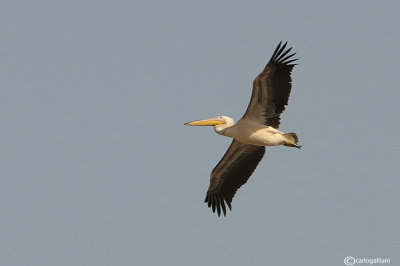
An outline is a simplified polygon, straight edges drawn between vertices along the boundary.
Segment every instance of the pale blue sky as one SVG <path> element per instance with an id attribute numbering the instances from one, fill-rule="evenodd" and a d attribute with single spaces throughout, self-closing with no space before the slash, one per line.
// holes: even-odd
<path id="1" fill-rule="evenodd" d="M 0 2 L 0 121 L 2 126 L 0 132 L 0 264 L 5 266 L 82 265 L 192 265 L 342 265 L 346 256 L 391 258 L 392 265 L 399 265 L 400 235 L 400 164 L 399 82 L 400 56 L 400 2 L 395 0 L 371 1 L 195 1 L 6 1 Z M 303 150 L 280 147 L 269 148 L 264 159 L 249 181 L 234 197 L 232 212 L 220 219 L 203 203 L 211 170 L 226 151 L 230 139 L 216 135 L 211 128 L 183 127 L 184 122 L 224 114 L 239 120 L 248 105 L 253 79 L 263 68 L 280 40 L 288 41 L 300 59 L 293 72 L 293 87 L 289 105 L 282 118 L 282 131 L 297 131 Z"/>

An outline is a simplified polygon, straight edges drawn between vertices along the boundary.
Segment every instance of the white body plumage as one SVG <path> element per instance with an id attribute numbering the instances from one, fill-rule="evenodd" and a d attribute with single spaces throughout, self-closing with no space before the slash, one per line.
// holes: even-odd
<path id="1" fill-rule="evenodd" d="M 270 126 L 266 126 L 256 122 L 246 119 L 240 120 L 235 125 L 233 119 L 225 116 L 219 117 L 224 120 L 225 124 L 215 125 L 215 131 L 219 134 L 235 139 L 241 143 L 259 146 L 273 146 L 284 145 L 287 141 L 284 135 L 284 133 Z"/>

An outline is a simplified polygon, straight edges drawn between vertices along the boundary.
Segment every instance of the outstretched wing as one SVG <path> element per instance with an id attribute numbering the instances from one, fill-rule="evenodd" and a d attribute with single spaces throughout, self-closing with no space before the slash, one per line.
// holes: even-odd
<path id="1" fill-rule="evenodd" d="M 250 119 L 258 122 L 258 123 L 278 128 L 280 124 L 280 115 L 285 109 L 285 105 L 287 105 L 291 89 L 291 71 L 296 64 L 292 63 L 299 59 L 291 59 L 296 54 L 294 53 L 288 55 L 292 48 L 286 49 L 287 41 L 282 47 L 280 42 L 267 65 L 264 69 L 255 79 L 253 83 L 253 89 L 251 99 L 248 107 L 242 119 Z"/>
<path id="2" fill-rule="evenodd" d="M 224 156 L 213 170 L 211 174 L 210 183 L 205 200 L 206 203 L 208 203 L 208 207 L 212 207 L 214 213 L 216 209 L 219 217 L 222 211 L 225 217 L 226 213 L 226 209 L 225 202 L 231 210 L 231 202 L 237 190 L 244 184 L 245 184 L 263 157 L 265 152 L 265 147 L 245 144 L 239 142 L 234 139 Z"/>

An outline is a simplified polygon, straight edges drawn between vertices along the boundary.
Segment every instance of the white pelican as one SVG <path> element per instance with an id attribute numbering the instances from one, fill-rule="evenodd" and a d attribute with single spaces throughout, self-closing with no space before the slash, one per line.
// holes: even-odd
<path id="1" fill-rule="evenodd" d="M 254 80 L 251 99 L 248 107 L 243 117 L 235 124 L 232 118 L 225 116 L 220 116 L 213 118 L 189 122 L 184 125 L 197 126 L 214 126 L 215 133 L 233 138 L 231 145 L 223 157 L 211 173 L 210 182 L 205 201 L 214 213 L 216 209 L 219 217 L 222 210 L 225 217 L 226 211 L 225 202 L 231 211 L 231 202 L 236 192 L 249 178 L 263 157 L 265 152 L 265 146 L 275 146 L 282 145 L 290 147 L 295 147 L 300 149 L 296 133 L 284 133 L 278 130 L 280 123 L 280 115 L 285 109 L 285 105 L 287 105 L 291 89 L 291 71 L 296 64 L 292 63 L 298 59 L 292 59 L 295 53 L 288 55 L 292 48 L 286 49 L 287 41 L 282 47 L 280 42 L 273 54 L 270 60 L 264 69 Z"/>

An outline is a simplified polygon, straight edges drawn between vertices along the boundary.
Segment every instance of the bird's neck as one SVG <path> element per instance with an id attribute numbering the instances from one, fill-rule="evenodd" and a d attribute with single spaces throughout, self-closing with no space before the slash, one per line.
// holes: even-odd
<path id="1" fill-rule="evenodd" d="M 228 123 L 217 125 L 214 126 L 214 131 L 219 134 L 221 135 L 228 136 L 228 132 L 230 128 L 234 125 L 234 124 L 233 120 L 232 123 Z"/>

